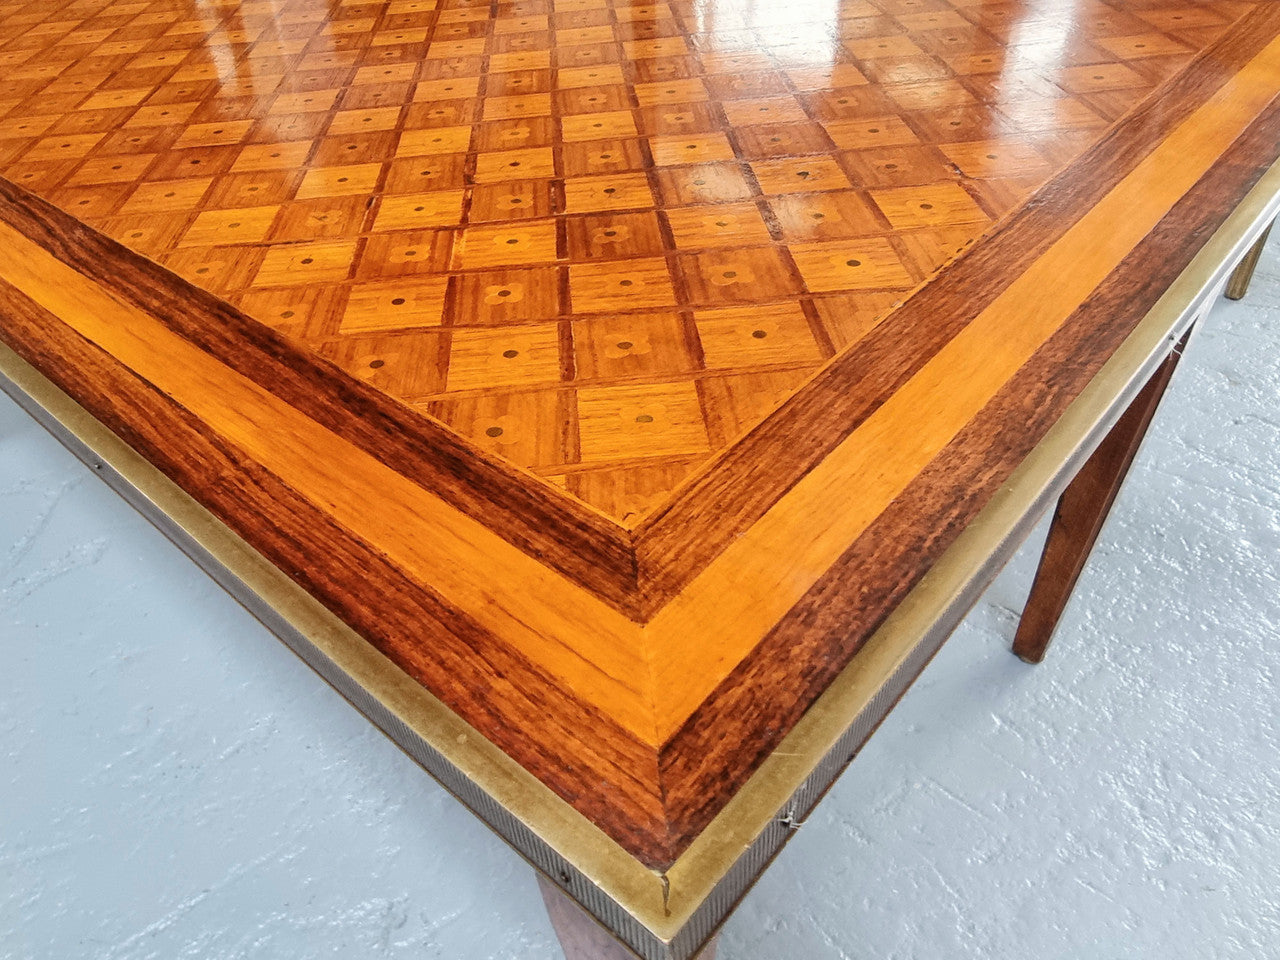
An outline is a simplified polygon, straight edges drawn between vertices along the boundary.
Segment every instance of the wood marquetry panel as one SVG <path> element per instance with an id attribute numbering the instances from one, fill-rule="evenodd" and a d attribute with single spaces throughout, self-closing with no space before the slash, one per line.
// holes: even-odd
<path id="1" fill-rule="evenodd" d="M 683 851 L 1070 404 L 1276 157 L 1280 104 L 1280 5 L 1227 0 L 802 0 L 796 3 L 586 0 L 67 0 L 0 0 L 0 337 L 408 673 L 644 863 L 662 867 Z"/>
<path id="2" fill-rule="evenodd" d="M 788 391 L 871 328 L 892 306 L 1067 163 L 1251 5 L 1231 0 L 1195 3 L 1128 0 L 1075 4 L 1068 22 L 1055 6 L 944 0 L 813 0 L 786 4 L 527 0 L 490 6 L 469 0 L 321 5 L 309 0 L 201 3 L 190 0 L 0 1 L 0 174 L 232 304 L 385 394 L 445 423 L 486 451 L 530 470 L 631 527 L 683 480 L 778 406 Z"/>

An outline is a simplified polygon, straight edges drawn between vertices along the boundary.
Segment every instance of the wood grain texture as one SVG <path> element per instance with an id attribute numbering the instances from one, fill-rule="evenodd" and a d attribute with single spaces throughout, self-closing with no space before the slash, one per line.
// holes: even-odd
<path id="1" fill-rule="evenodd" d="M 438 418 L 490 455 L 528 469 L 630 528 L 787 395 L 762 373 L 813 373 L 854 338 L 839 317 L 853 295 L 876 317 L 1015 205 L 1228 25 L 1245 5 L 1226 0 L 1200 5 L 1195 18 L 1136 0 L 1078 10 L 1062 64 L 1051 57 L 1059 26 L 1041 10 L 1001 21 L 964 2 L 885 11 L 873 3 L 799 4 L 783 12 L 730 3 L 708 22 L 694 0 L 641 5 L 591 0 L 500 4 L 491 11 L 464 0 L 403 5 L 364 0 L 321 12 L 304 0 L 206 5 L 157 0 L 142 5 L 80 0 L 62 5 L 13 0 L 0 8 L 0 39 L 11 78 L 0 135 L 0 174 L 275 329 L 387 397 Z M 528 508 L 561 525 L 580 553 L 607 530 L 567 504 L 549 505 L 531 493 Z M 808 322 L 782 329 L 733 319 L 736 307 L 801 303 Z M 578 334 L 607 320 L 609 340 Z M 652 310 L 666 310 L 675 324 L 651 323 Z"/>
<path id="2" fill-rule="evenodd" d="M 433 490 L 529 554 L 545 561 L 624 611 L 635 609 L 635 572 L 631 547 L 612 525 L 519 475 L 452 433 L 398 405 L 358 381 L 335 375 L 333 368 L 297 350 L 276 332 L 252 321 L 226 303 L 137 256 L 42 201 L 0 179 L 0 219 L 89 278 L 109 286 L 114 295 L 159 320 L 174 333 L 265 388 L 328 429 L 387 463 L 393 469 Z"/>
<path id="3" fill-rule="evenodd" d="M 637 551 L 647 608 L 660 605 L 775 503 L 777 499 L 894 393 L 1063 233 L 1145 158 L 1167 134 L 1183 123 L 1202 98 L 1259 51 L 1280 26 L 1280 11 L 1270 7 L 1257 10 L 1228 38 L 1135 111 L 1123 127 L 1117 128 L 1036 194 L 1034 203 L 1018 210 L 965 256 L 953 263 L 783 403 L 779 409 L 726 452 L 637 528 Z"/>
<path id="4" fill-rule="evenodd" d="M 1229 299 L 1238 300 L 1243 299 L 1247 294 L 1256 268 L 1275 223 L 1269 225 L 1235 270 L 1227 285 L 1225 294 Z"/>
<path id="5" fill-rule="evenodd" d="M 1125 262 L 1036 354 L 824 574 L 789 615 L 725 679 L 665 746 L 662 755 L 669 813 L 680 832 L 695 835 L 812 701 L 980 509 L 1140 320 L 1145 306 L 1154 302 L 1212 232 L 1220 214 L 1222 198 L 1239 196 L 1257 179 L 1256 157 L 1274 154 L 1274 124 L 1280 121 L 1280 107 L 1273 105 L 1249 135 L 1238 142 L 1196 193 L 1181 201 Z M 750 742 L 750 755 L 737 745 Z M 715 782 L 720 799 L 711 799 Z M 927 513 L 932 524 L 918 522 Z"/>
<path id="6" fill-rule="evenodd" d="M 673 730 L 711 690 L 716 678 L 749 652 L 761 626 L 778 621 L 830 565 L 842 550 L 886 509 L 933 456 L 945 449 L 991 397 L 1123 262 L 1269 103 L 1280 83 L 1280 41 L 1274 41 L 1165 138 L 1163 142 L 971 319 L 965 327 L 901 385 L 822 461 L 797 482 L 784 499 L 724 551 L 649 622 L 648 631 L 659 638 L 659 733 Z M 701 641 L 696 646 L 677 642 L 692 624 Z M 968 301 L 952 304 L 947 313 L 964 312 Z"/>
<path id="7" fill-rule="evenodd" d="M 316 596 L 397 664 L 583 813 L 648 863 L 674 857 L 657 789 L 656 751 L 603 714 L 583 704 L 544 670 L 416 580 L 246 454 L 109 355 L 63 325 L 9 283 L 0 280 L 0 303 L 7 337 L 27 362 L 53 372 L 58 385 L 83 401 L 91 413 L 185 488 L 196 492 L 205 506 L 260 549 L 272 562 Z M 369 589 L 350 591 L 352 570 Z M 264 539 L 259 532 L 268 523 L 274 534 Z"/>
<path id="8" fill-rule="evenodd" d="M 1189 330 L 1155 373 L 1061 496 L 1055 509 L 1041 559 L 1014 638 L 1013 653 L 1028 663 L 1042 662 L 1054 632 L 1144 438 L 1191 335 Z"/>
<path id="9" fill-rule="evenodd" d="M 566 217 L 569 273 L 523 265 L 495 275 L 464 273 L 452 279 L 443 276 L 443 253 L 409 248 L 434 244 L 448 231 L 403 232 L 426 218 L 433 227 L 447 224 L 457 203 L 468 207 L 473 187 L 461 186 L 402 195 L 387 176 L 372 185 L 337 173 L 334 182 L 345 179 L 342 203 L 368 200 L 370 190 L 382 200 L 365 242 L 352 246 L 353 223 L 334 233 L 337 214 L 312 208 L 313 196 L 285 202 L 280 216 L 287 220 L 298 203 L 299 230 L 253 242 L 253 249 L 266 252 L 270 273 L 280 269 L 310 279 L 304 311 L 274 284 L 237 303 L 291 336 L 294 349 L 221 304 L 187 325 L 186 334 L 208 348 L 216 332 L 227 331 L 228 342 L 218 345 L 218 354 L 327 423 L 339 421 L 344 433 L 379 455 L 392 457 L 407 447 L 396 467 L 431 483 L 458 506 L 489 523 L 498 532 L 638 619 L 650 614 L 792 484 L 837 435 L 824 413 L 845 410 L 838 402 L 848 391 L 848 377 L 833 381 L 831 367 L 786 407 L 813 425 L 810 437 L 800 432 L 801 423 L 778 416 L 743 443 L 709 468 L 701 464 L 708 453 L 729 444 L 793 393 L 836 348 L 857 344 L 893 304 L 895 295 L 859 287 L 856 294 L 800 300 L 806 324 L 748 323 L 741 310 L 716 309 L 670 314 L 670 321 L 618 311 L 610 302 L 611 317 L 560 324 L 555 333 L 533 321 L 548 306 L 532 304 L 535 298 L 562 298 L 574 272 L 577 221 Z M 936 21 L 876 19 L 863 6 L 846 11 L 837 30 L 854 59 L 862 58 L 864 70 L 838 60 L 820 69 L 812 65 L 788 66 L 768 82 L 802 90 L 806 110 L 824 117 L 833 111 L 841 118 L 824 120 L 836 142 L 881 152 L 841 154 L 854 168 L 853 178 L 869 186 L 865 193 L 823 188 L 818 193 L 782 189 L 773 205 L 726 203 L 724 196 L 704 194 L 682 206 L 662 206 L 662 221 L 644 220 L 670 227 L 676 250 L 702 246 L 723 260 L 722 223 L 739 243 L 747 235 L 762 238 L 753 221 L 796 241 L 815 241 L 796 247 L 798 262 L 824 264 L 823 251 L 833 243 L 857 243 L 875 221 L 883 224 L 887 215 L 881 206 L 916 195 L 915 214 L 932 220 L 934 204 L 919 191 L 956 195 L 957 183 L 978 194 L 996 182 L 1018 181 L 1018 190 L 1002 189 L 1004 210 L 1051 174 L 1055 163 L 1042 154 L 1067 133 L 1076 138 L 1081 126 L 1034 118 L 1049 104 L 1060 105 L 1063 88 L 1084 96 L 1121 88 L 1134 98 L 1147 92 L 1173 64 L 1183 65 L 1196 47 L 1211 42 L 1246 5 L 1224 3 L 1195 17 L 1195 27 L 1178 25 L 1176 12 L 1157 18 L 1185 49 L 1171 56 L 1169 44 L 1134 57 L 1132 67 L 1112 64 L 1099 51 L 1081 66 L 1035 63 L 1035 76 L 1062 71 L 1061 88 L 1041 83 L 1022 90 L 1014 81 L 1025 65 L 1009 62 L 1013 23 L 996 28 L 982 18 L 981 30 L 961 29 L 953 16 L 946 19 L 951 38 L 938 37 Z M 206 136 L 237 138 L 227 175 L 280 173 L 304 164 L 303 180 L 326 174 L 334 160 L 313 142 L 285 137 L 272 118 L 279 107 L 328 122 L 344 134 L 351 123 L 370 123 L 387 136 L 399 135 L 394 153 L 453 158 L 465 168 L 473 151 L 459 154 L 470 127 L 383 105 L 371 106 L 361 118 L 343 105 L 365 106 L 391 95 L 383 83 L 371 83 L 380 71 L 351 66 L 356 36 L 370 25 L 365 21 L 340 20 L 349 50 L 323 60 L 331 86 L 320 92 L 303 89 L 319 81 L 309 73 L 282 81 L 272 73 L 262 83 L 274 91 L 278 81 L 284 91 L 253 104 L 226 105 L 227 87 L 210 81 L 201 86 L 188 81 L 209 72 L 190 64 L 154 89 L 130 85 L 122 98 L 147 102 L 124 123 L 127 129 L 158 130 L 141 160 L 134 137 L 96 144 L 86 172 L 71 176 L 65 183 L 149 183 L 157 157 L 196 160 L 198 178 L 160 181 L 165 193 L 175 193 L 165 206 L 182 225 L 195 218 L 186 233 L 158 229 L 155 216 L 145 225 L 131 219 L 128 234 L 116 229 L 116 219 L 95 220 L 96 206 L 78 192 L 71 212 L 150 256 L 163 259 L 172 243 L 191 268 L 185 274 L 194 284 L 229 295 L 212 280 L 212 267 L 194 260 L 192 232 L 219 229 L 252 231 L 241 240 L 259 236 L 259 224 L 274 208 L 261 205 L 263 184 L 246 183 L 241 201 L 226 201 L 203 159 L 183 151 L 195 139 Z M 939 132 L 932 111 L 874 117 L 874 128 L 847 118 L 848 110 L 866 102 L 892 105 L 921 80 L 908 69 L 878 69 L 916 46 L 937 56 L 975 39 L 985 54 L 972 63 L 946 62 L 940 70 L 956 70 L 970 85 L 998 70 L 1017 91 L 1017 97 L 997 85 L 974 96 L 973 118 L 946 121 L 949 132 Z M 577 352 L 572 362 L 561 356 L 561 368 L 574 379 L 587 375 L 583 389 L 525 390 L 499 395 L 462 392 L 451 399 L 425 401 L 425 410 L 448 421 L 464 416 L 474 422 L 471 444 L 385 399 L 396 365 L 412 367 L 420 379 L 441 358 L 449 359 L 454 372 L 440 374 L 456 384 L 480 384 L 514 352 L 527 373 L 549 369 L 568 344 Z M 667 104 L 720 99 L 731 141 L 761 127 L 755 122 L 731 123 L 730 117 L 749 120 L 760 89 L 733 79 L 762 60 L 739 54 L 705 57 L 695 72 L 711 71 L 708 80 L 686 79 L 681 86 L 658 89 L 654 82 L 635 84 L 636 97 Z M 687 485 L 662 511 L 631 534 L 541 485 L 520 482 L 520 474 L 503 468 L 502 459 L 572 455 L 598 467 L 626 448 L 626 465 L 573 472 L 562 477 L 568 491 L 587 498 L 614 515 L 638 518 L 683 479 Z M 895 263 L 905 249 L 921 277 L 926 257 L 933 266 L 975 235 L 965 224 L 941 227 L 933 222 L 928 230 L 893 231 L 893 249 L 866 261 L 866 265 Z M 342 309 L 338 328 L 361 335 L 344 346 L 329 336 L 317 351 L 337 364 L 367 363 L 358 377 L 335 381 L 330 368 L 315 372 L 303 314 Z M 489 78 L 456 76 L 419 83 L 412 97 L 415 105 L 449 94 L 445 119 L 476 112 L 469 107 L 460 114 L 457 98 L 484 94 L 488 84 L 524 81 L 532 79 L 503 72 Z M 455 297 L 470 303 L 468 323 L 479 322 L 484 330 L 445 332 L 443 321 L 412 343 L 397 336 L 394 315 L 404 311 L 427 316 Z M 59 128 L 42 100 L 16 100 L 7 111 L 13 118 L 7 142 L 17 156 L 33 136 Z M 311 271 L 327 269 L 326 259 L 345 251 L 380 260 L 344 283 L 342 296 L 319 290 Z M 1081 12 L 1080 33 L 1110 36 L 1129 30 L 1147 32 L 1146 12 L 1127 18 L 1101 9 Z M 115 74 L 99 75 L 111 66 L 89 55 L 85 68 L 89 78 L 52 81 L 40 93 L 69 86 L 66 103 L 74 102 L 73 91 L 116 85 Z M 181 131 L 212 107 L 246 111 L 257 118 L 252 126 L 199 128 L 192 135 Z M 203 60 L 220 53 L 224 37 L 214 34 L 199 45 L 200 28 L 183 24 L 185 58 Z M 11 55 L 24 62 L 57 37 L 69 20 L 58 18 L 59 29 L 29 28 L 30 39 Z M 1054 31 L 1038 16 L 1017 23 L 1017 43 L 1034 46 Z M 923 163 L 931 148 L 920 144 L 933 140 L 948 159 L 947 176 L 958 176 L 956 183 L 922 184 L 923 171 L 936 178 L 945 165 Z M 641 221 L 628 212 L 626 223 L 594 224 L 592 231 L 613 247 Z M 555 85 L 574 92 L 593 80 L 586 74 L 562 65 L 555 70 Z M 997 139 L 974 140 L 971 125 L 983 116 L 1009 128 Z M 323 137 L 329 146 L 356 147 L 363 164 L 338 164 L 339 171 L 369 168 L 377 151 Z M 653 386 L 672 363 L 697 382 Z M 148 25 L 182 23 L 181 9 L 140 16 Z M 63 196 L 27 170 L 17 181 L 56 198 Z M 1237 48 L 1265 34 L 1265 24 L 1237 29 Z M 417 68 L 405 61 L 409 53 L 400 49 L 398 65 L 381 75 L 405 78 Z M 1219 43 L 1213 54 L 1230 68 L 1242 51 Z M 606 276 L 618 271 L 597 258 L 577 272 L 581 280 L 600 267 Z M 609 98 L 588 93 L 582 116 L 593 116 Z M 774 152 L 795 156 L 799 144 L 775 129 L 780 145 Z M 179 285 L 172 299 L 207 307 L 186 285 Z M 753 165 L 749 156 L 739 164 L 761 171 L 779 170 L 792 160 L 769 160 L 773 166 Z M 1090 123 L 1080 147 L 1104 134 L 1107 125 Z M 148 273 L 148 298 L 154 300 L 161 272 Z M 262 11 L 251 7 L 247 14 L 259 31 L 273 28 L 260 22 Z M 1073 181 L 1092 180 L 1102 186 L 1107 179 L 1080 169 Z M 51 14 L 45 11 L 13 19 L 28 26 Z M 49 206 L 32 212 L 37 223 L 52 223 Z M 264 340 L 263 356 L 245 350 L 242 343 Z M 414 292 L 397 288 L 405 271 L 413 275 Z M 90 95 L 76 110 L 101 104 L 104 93 Z M 494 37 L 508 33 L 503 14 L 493 24 Z M 799 233 L 784 226 L 796 218 L 809 226 Z M 694 45 L 718 42 L 714 29 L 704 40 L 695 34 Z M 373 348 L 398 350 L 397 359 L 369 352 Z M 1177 91 L 1169 91 L 1159 102 L 1179 104 Z M 608 73 L 626 81 L 627 73 L 620 64 Z M 479 234 L 508 245 L 485 226 Z M 69 246 L 73 249 L 91 244 L 79 235 Z M 698 537 L 683 534 L 694 523 L 701 523 Z M 489 156 L 476 139 L 477 163 Z M 63 223 L 58 232 L 71 237 L 75 226 Z M 909 148 L 917 152 L 901 156 L 881 153 Z M 307 30 L 317 28 L 318 17 L 306 17 Z M 432 262 L 403 259 L 409 251 Z M 108 262 L 96 250 L 90 264 Z M 426 8 L 414 11 L 415 16 L 437 16 Z M 603 149 L 614 141 L 586 140 Z M 177 134 L 173 147 L 163 152 L 164 142 Z M 65 67 L 55 65 L 46 72 L 59 76 Z M 635 62 L 635 71 L 652 61 L 647 57 Z M 524 305 L 511 314 L 512 296 Z M 688 169 L 709 175 L 702 163 Z M 821 388 L 839 384 L 835 396 Z M 661 10 L 652 12 L 657 20 L 668 19 Z M 456 13 L 438 15 L 448 24 Z M 318 246 L 298 246 L 304 237 Z M 649 386 L 636 382 L 641 371 Z M 399 240 L 413 243 L 393 250 Z M 617 423 L 631 424 L 618 434 Z M 321 63 L 305 58 L 308 68 Z M 653 458 L 662 449 L 672 455 Z M 862 227 L 837 226 L 852 221 Z M 760 463 L 777 467 L 760 471 Z M 754 295 L 750 303 L 767 302 Z M 342 388 L 335 399 L 334 382 Z"/>
<path id="10" fill-rule="evenodd" d="M 1121 0 L 1081 4 L 1069 21 L 1000 3 L 866 0 L 769 12 L 730 4 L 710 24 L 688 3 L 350 3 L 322 11 L 297 2 L 225 4 L 197 15 L 185 0 L 81 0 L 58 7 L 0 0 L 0 230 L 0 336 L 413 676 L 647 865 L 667 865 L 718 810 L 1041 437 L 1276 155 L 1280 9 L 1271 4 Z"/>

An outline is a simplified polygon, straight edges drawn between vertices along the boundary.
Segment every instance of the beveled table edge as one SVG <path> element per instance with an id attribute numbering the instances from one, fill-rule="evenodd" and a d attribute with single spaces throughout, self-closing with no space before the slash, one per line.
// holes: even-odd
<path id="1" fill-rule="evenodd" d="M 646 960 L 688 960 L 706 942 L 940 647 L 1113 424 L 1175 342 L 1220 291 L 1229 272 L 1280 209 L 1279 161 L 1268 170 L 1029 456 L 716 818 L 664 874 L 645 867 L 369 645 L 9 348 L 0 343 L 0 387 L 112 487 L 389 737 L 528 860 Z"/>
<path id="2" fill-rule="evenodd" d="M 726 879 L 741 869 L 745 857 L 723 859 L 725 852 L 751 843 L 754 851 L 772 832 L 774 855 L 803 820 L 1032 531 L 1181 337 L 1217 301 L 1232 270 L 1280 211 L 1280 164 L 1277 160 L 1241 202 L 1037 446 L 820 697 L 746 784 L 669 870 L 672 912 L 680 911 L 683 897 L 701 885 L 704 897 L 713 895 L 706 878 L 717 871 Z M 734 885 L 739 899 L 768 863 L 767 856 L 755 865 L 751 880 Z M 765 827 L 753 838 L 738 824 L 763 823 Z"/>

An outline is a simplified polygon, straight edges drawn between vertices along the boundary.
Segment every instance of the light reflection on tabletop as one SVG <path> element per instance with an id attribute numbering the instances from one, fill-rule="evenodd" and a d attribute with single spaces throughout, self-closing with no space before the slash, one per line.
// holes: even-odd
<path id="1" fill-rule="evenodd" d="M 903 297 L 1088 146 L 1252 4 L 1161 2 L 879 0 L 614 4 L 601 0 L 500 4 L 452 2 L 331 3 L 168 0 L 50 4 L 35 0 L 0 6 L 0 174 L 224 299 L 348 371 L 612 516 L 632 524 L 684 478 L 762 418 L 834 354 L 856 342 Z"/>

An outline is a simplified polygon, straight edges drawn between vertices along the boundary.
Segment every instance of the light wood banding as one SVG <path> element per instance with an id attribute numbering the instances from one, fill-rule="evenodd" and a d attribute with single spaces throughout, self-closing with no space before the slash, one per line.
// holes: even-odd
<path id="1" fill-rule="evenodd" d="M 835 15 L 801 4 L 783 44 L 737 9 L 738 27 L 700 25 L 691 2 L 640 6 L 594 1 L 488 9 L 445 0 L 426 5 L 349 4 L 323 16 L 239 3 L 202 19 L 180 4 L 74 3 L 61 20 L 35 3 L 0 4 L 0 174 L 0 336 L 412 676 L 646 864 L 668 865 L 719 809 L 1042 436 L 1276 155 L 1280 8 L 1220 0 L 1183 25 L 1173 0 L 1118 0 L 1079 11 L 1069 26 L 980 3 L 853 1 Z M 254 68 L 225 76 L 222 58 Z"/>

